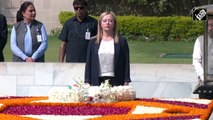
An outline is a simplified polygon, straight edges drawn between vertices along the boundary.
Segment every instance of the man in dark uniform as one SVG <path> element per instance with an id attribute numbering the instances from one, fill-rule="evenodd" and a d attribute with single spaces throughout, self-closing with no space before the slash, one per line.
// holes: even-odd
<path id="1" fill-rule="evenodd" d="M 86 60 L 87 48 L 89 41 L 91 37 L 96 35 L 97 33 L 97 20 L 87 15 L 87 2 L 84 0 L 74 0 L 73 5 L 75 12 L 75 16 L 66 21 L 61 32 L 59 36 L 59 38 L 61 41 L 59 57 L 59 61 L 62 62 L 64 62 L 65 55 L 66 57 L 66 62 L 85 62 Z"/>
<path id="2" fill-rule="evenodd" d="M 0 62 L 3 62 L 4 60 L 3 50 L 7 42 L 7 38 L 8 34 L 7 25 L 6 17 L 4 15 L 0 14 Z"/>

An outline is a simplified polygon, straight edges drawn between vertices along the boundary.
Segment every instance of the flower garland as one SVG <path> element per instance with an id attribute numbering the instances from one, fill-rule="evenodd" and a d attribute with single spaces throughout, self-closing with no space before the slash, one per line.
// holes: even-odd
<path id="1" fill-rule="evenodd" d="M 49 90 L 48 95 L 49 100 L 59 102 L 86 102 L 90 103 L 103 102 L 110 102 L 123 101 L 127 101 L 134 100 L 136 97 L 136 93 L 133 88 L 132 86 L 115 86 L 113 87 L 110 85 L 108 80 L 107 80 L 99 86 L 91 86 L 88 84 L 86 84 L 81 81 L 76 81 L 76 84 L 72 85 L 70 85 L 67 87 L 54 87 Z"/>
<path id="2" fill-rule="evenodd" d="M 168 101 L 165 101 L 157 99 L 139 99 L 131 101 L 124 101 L 108 103 L 103 102 L 99 103 L 88 103 L 84 102 L 74 103 L 59 103 L 41 102 L 49 99 L 47 98 L 49 97 L 24 97 L 20 98 L 6 97 L 4 98 L 0 98 L 0 104 L 2 104 L 0 107 L 0 119 L 15 120 L 13 119 L 20 120 L 34 120 L 34 118 L 26 117 L 21 116 L 13 114 L 5 114 L 4 111 L 5 111 L 11 107 L 11 108 L 16 107 L 18 108 L 19 106 L 24 107 L 36 106 L 39 107 L 45 107 L 49 106 L 50 108 L 58 106 L 63 107 L 67 107 L 67 109 L 70 107 L 78 108 L 83 107 L 90 107 L 93 109 L 100 108 L 103 113 L 105 112 L 104 110 L 108 111 L 107 114 L 102 114 L 103 116 L 95 118 L 90 118 L 90 120 L 99 120 L 108 119 L 119 120 L 136 119 L 140 119 L 147 120 L 151 118 L 158 118 L 158 120 L 169 119 L 190 119 L 201 118 L 199 119 L 204 120 L 208 119 L 210 114 L 211 114 L 213 106 L 213 101 L 205 107 L 199 107 L 199 104 L 193 104 L 196 106 L 194 107 L 190 104 L 189 106 L 184 104 L 185 103 L 177 102 L 173 103 Z M 132 113 L 138 105 L 143 106 L 166 108 L 162 113 L 152 114 L 132 114 Z M 112 108 L 112 110 L 119 111 L 127 111 L 122 113 L 117 112 L 116 114 L 110 114 L 109 109 Z M 86 114 L 90 114 L 91 110 L 88 110 Z M 95 114 L 97 113 L 92 113 Z"/>

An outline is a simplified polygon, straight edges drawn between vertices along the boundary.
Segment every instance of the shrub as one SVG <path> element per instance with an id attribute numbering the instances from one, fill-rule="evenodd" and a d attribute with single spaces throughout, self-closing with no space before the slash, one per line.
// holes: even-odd
<path id="1" fill-rule="evenodd" d="M 54 36 L 58 37 L 62 29 L 62 27 L 57 27 L 53 28 L 50 32 L 50 35 L 53 36 Z"/>
<path id="2" fill-rule="evenodd" d="M 8 31 L 8 33 L 11 33 L 13 25 L 7 25 Z"/>
<path id="3" fill-rule="evenodd" d="M 75 15 L 73 12 L 63 11 L 61 12 L 60 12 L 59 16 L 59 20 L 62 25 L 64 25 L 64 24 L 67 20 Z"/>
<path id="4" fill-rule="evenodd" d="M 188 39 L 192 39 L 197 37 L 202 34 L 203 34 L 204 30 L 202 21 L 193 21 L 191 17 L 182 16 L 162 17 L 148 17 L 128 16 L 117 16 L 119 30 L 120 34 L 125 36 L 133 40 L 142 39 L 140 40 L 165 41 L 175 41 L 182 40 L 186 41 Z M 75 15 L 73 14 L 75 13 L 67 12 L 61 12 L 59 16 L 60 21 L 62 25 L 63 25 L 66 20 Z M 96 16 L 92 16 L 97 19 L 99 18 Z"/>

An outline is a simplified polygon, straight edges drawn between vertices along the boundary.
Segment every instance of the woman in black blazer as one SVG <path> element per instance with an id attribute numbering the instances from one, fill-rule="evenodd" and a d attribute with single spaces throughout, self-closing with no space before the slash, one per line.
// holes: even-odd
<path id="1" fill-rule="evenodd" d="M 98 33 L 96 37 L 90 40 L 90 42 L 88 46 L 87 56 L 85 70 L 85 80 L 84 82 L 89 84 L 93 86 L 98 86 L 103 82 L 105 82 L 105 80 L 109 80 L 109 82 L 112 86 L 127 85 L 131 82 L 130 75 L 130 69 L 129 52 L 129 48 L 126 40 L 124 37 L 120 37 L 118 34 L 117 22 L 115 14 L 112 12 L 105 12 L 101 14 L 101 15 L 98 22 Z"/>

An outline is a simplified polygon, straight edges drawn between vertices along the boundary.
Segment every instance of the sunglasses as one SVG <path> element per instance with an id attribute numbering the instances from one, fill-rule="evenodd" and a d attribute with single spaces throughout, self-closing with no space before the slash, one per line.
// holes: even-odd
<path id="1" fill-rule="evenodd" d="M 79 10 L 77 9 L 83 10 L 85 8 L 83 7 L 74 7 L 75 10 Z"/>
<path id="2" fill-rule="evenodd" d="M 36 12 L 36 10 L 34 9 L 32 10 L 26 10 L 29 12 Z"/>

